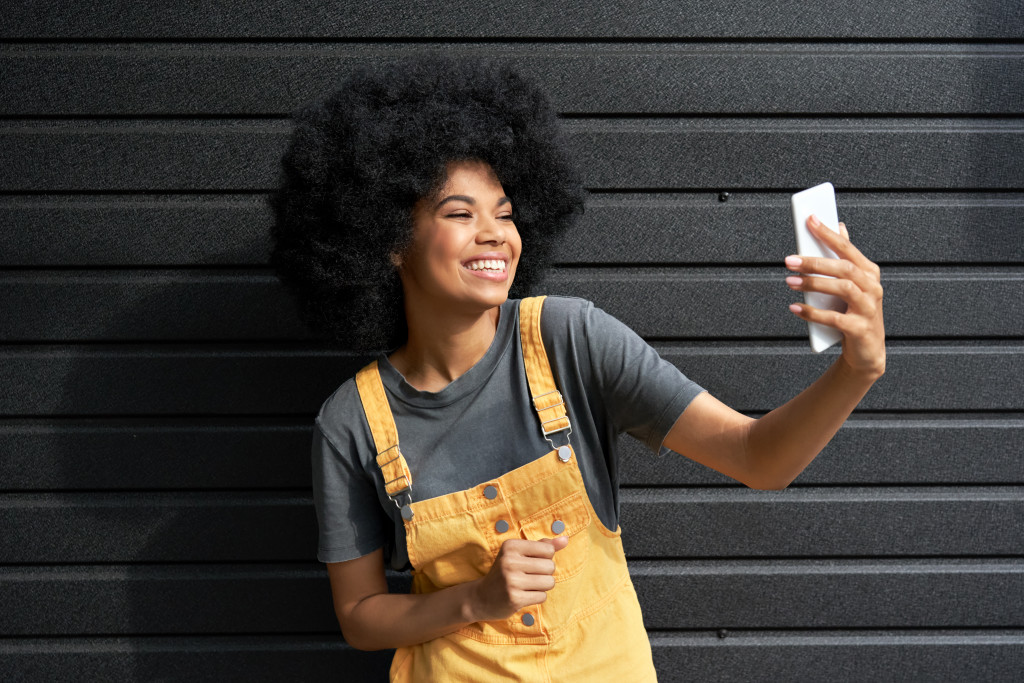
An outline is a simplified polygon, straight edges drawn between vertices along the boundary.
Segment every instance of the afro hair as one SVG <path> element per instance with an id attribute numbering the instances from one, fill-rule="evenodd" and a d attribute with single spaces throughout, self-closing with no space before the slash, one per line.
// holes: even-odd
<path id="1" fill-rule="evenodd" d="M 583 211 L 584 191 L 568 155 L 552 107 L 541 89 L 506 65 L 475 59 L 425 55 L 376 69 L 362 67 L 323 100 L 305 106 L 296 113 L 294 131 L 282 160 L 281 184 L 268 200 L 274 215 L 270 264 L 294 297 L 304 323 L 339 347 L 355 350 L 389 349 L 404 344 L 407 334 L 401 283 L 390 255 L 403 253 L 411 240 L 413 207 L 420 198 L 435 196 L 445 184 L 448 163 L 475 159 L 489 164 L 513 203 L 513 216 L 523 244 L 523 254 L 510 295 L 519 297 L 530 291 L 549 264 L 553 244 Z"/>

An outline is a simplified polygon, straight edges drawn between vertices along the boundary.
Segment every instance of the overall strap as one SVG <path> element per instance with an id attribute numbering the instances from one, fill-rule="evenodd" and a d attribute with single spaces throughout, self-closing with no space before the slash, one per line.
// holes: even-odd
<path id="1" fill-rule="evenodd" d="M 396 425 L 385 392 L 378 368 L 376 359 L 360 370 L 356 376 L 356 385 L 377 451 L 376 462 L 383 475 L 387 495 L 402 511 L 405 517 L 411 499 L 412 477 L 406 461 L 400 452 Z M 405 505 L 399 504 L 397 498 L 404 495 L 408 498 Z"/>
<path id="2" fill-rule="evenodd" d="M 554 448 L 554 444 L 550 437 L 554 433 L 567 430 L 571 434 L 571 426 L 562 396 L 556 386 L 541 336 L 540 319 L 545 296 L 522 298 L 519 312 L 521 341 L 527 378 L 534 407 L 537 412 L 543 436 Z M 559 454 L 562 458 L 563 450 L 559 448 Z"/>

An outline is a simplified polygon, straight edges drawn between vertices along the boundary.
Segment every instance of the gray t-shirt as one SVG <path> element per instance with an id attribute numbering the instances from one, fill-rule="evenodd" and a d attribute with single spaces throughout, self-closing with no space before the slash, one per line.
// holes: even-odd
<path id="1" fill-rule="evenodd" d="M 619 518 L 617 436 L 624 431 L 643 442 L 655 453 L 661 453 L 664 437 L 691 400 L 703 391 L 621 322 L 581 298 L 548 296 L 542 309 L 541 334 L 556 382 L 566 403 L 572 427 L 571 437 L 588 496 L 604 526 L 615 530 Z M 519 299 L 502 303 L 495 337 L 485 355 L 468 371 L 439 392 L 420 391 L 411 386 L 381 353 L 378 364 L 401 444 L 413 478 L 412 500 L 421 500 L 463 490 L 517 468 L 553 449 L 543 437 L 530 398 L 519 335 Z M 409 568 L 404 528 L 398 509 L 385 495 L 373 440 L 353 378 L 345 382 L 324 402 L 316 419 L 312 448 L 313 491 L 319 526 L 318 560 L 335 562 L 358 558 L 383 546 L 387 565 L 395 569 Z M 564 433 L 553 435 L 557 445 L 564 445 Z"/>

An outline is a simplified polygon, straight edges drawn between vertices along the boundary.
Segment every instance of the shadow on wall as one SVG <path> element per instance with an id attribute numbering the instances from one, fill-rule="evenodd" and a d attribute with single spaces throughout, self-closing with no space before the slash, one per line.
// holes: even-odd
<path id="1" fill-rule="evenodd" d="M 303 334 L 295 319 L 260 321 L 260 310 L 286 310 L 274 298 L 284 296 L 268 272 L 180 270 L 172 271 L 108 271 L 83 282 L 92 310 L 108 312 L 69 327 L 66 320 L 54 320 L 48 339 L 83 339 L 104 343 L 67 346 L 52 414 L 80 416 L 44 428 L 36 450 L 58 489 L 50 521 L 40 519 L 43 561 L 73 566 L 52 586 L 51 617 L 69 634 L 90 636 L 90 647 L 65 649 L 53 662 L 63 673 L 119 680 L 306 680 L 336 678 L 341 672 L 358 680 L 385 680 L 391 652 L 358 653 L 343 643 L 334 615 L 324 566 L 315 560 L 316 524 L 311 501 L 309 464 L 310 428 L 319 404 L 366 359 L 328 350 L 306 338 L 298 344 L 283 343 Z M 213 263 L 232 263 L 237 253 L 211 255 Z"/>

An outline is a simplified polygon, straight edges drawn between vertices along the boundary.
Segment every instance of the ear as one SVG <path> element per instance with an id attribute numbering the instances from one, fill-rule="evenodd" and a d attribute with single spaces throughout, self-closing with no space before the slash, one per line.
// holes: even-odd
<path id="1" fill-rule="evenodd" d="M 402 258 L 400 254 L 392 252 L 389 257 L 392 265 L 397 269 L 401 269 L 402 265 Z"/>

